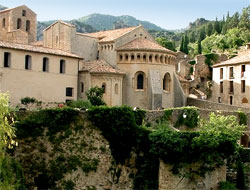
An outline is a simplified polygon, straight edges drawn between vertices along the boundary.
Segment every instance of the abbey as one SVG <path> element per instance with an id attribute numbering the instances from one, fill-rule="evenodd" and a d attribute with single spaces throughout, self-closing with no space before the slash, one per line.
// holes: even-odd
<path id="1" fill-rule="evenodd" d="M 145 109 L 156 109 L 183 105 L 185 100 L 181 85 L 175 73 L 175 63 L 176 53 L 160 46 L 147 31 L 141 26 L 131 27 L 93 33 L 78 33 L 75 26 L 58 20 L 43 31 L 43 41 L 36 41 L 36 14 L 26 6 L 20 6 L 15 8 L 0 11 L 0 58 L 1 62 L 0 71 L 0 88 L 2 92 L 9 92 L 11 104 L 16 105 L 20 103 L 20 99 L 27 96 L 35 98 L 44 102 L 65 102 L 70 100 L 87 99 L 85 94 L 88 89 L 92 87 L 97 86 L 104 88 L 104 101 L 111 106 L 126 104 L 126 105 L 139 107 Z"/>

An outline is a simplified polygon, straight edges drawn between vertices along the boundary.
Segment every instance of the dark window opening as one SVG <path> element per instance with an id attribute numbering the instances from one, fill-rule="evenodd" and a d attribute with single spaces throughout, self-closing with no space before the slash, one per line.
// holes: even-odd
<path id="1" fill-rule="evenodd" d="M 2 27 L 5 27 L 6 23 L 6 19 L 4 18 L 3 17 L 2 23 Z"/>
<path id="2" fill-rule="evenodd" d="M 102 85 L 103 92 L 106 93 L 106 84 L 104 82 Z"/>
<path id="3" fill-rule="evenodd" d="M 143 55 L 143 61 L 146 62 L 146 55 Z"/>
<path id="4" fill-rule="evenodd" d="M 143 87 L 144 79 L 143 74 L 139 74 L 137 77 L 137 89 L 143 89 L 144 85 Z"/>
<path id="5" fill-rule="evenodd" d="M 223 79 L 223 68 L 220 68 L 220 79 Z"/>
<path id="6" fill-rule="evenodd" d="M 232 78 L 234 78 L 233 67 L 230 67 L 230 73 L 229 77 Z"/>
<path id="7" fill-rule="evenodd" d="M 48 72 L 49 70 L 49 59 L 45 57 L 43 59 L 43 72 Z"/>
<path id="8" fill-rule="evenodd" d="M 223 93 L 223 82 L 220 82 L 220 93 Z"/>
<path id="9" fill-rule="evenodd" d="M 245 93 L 245 80 L 242 80 L 241 83 L 241 92 L 244 93 Z"/>
<path id="10" fill-rule="evenodd" d="M 229 92 L 229 93 L 233 93 L 234 92 L 234 88 L 233 81 L 230 81 Z"/>
<path id="11" fill-rule="evenodd" d="M 23 10 L 22 12 L 22 16 L 26 16 L 26 10 Z"/>
<path id="12" fill-rule="evenodd" d="M 149 58 L 149 62 L 152 62 L 152 55 L 150 55 Z"/>
<path id="13" fill-rule="evenodd" d="M 230 105 L 234 104 L 233 103 L 233 96 L 230 96 Z"/>
<path id="14" fill-rule="evenodd" d="M 69 87 L 67 87 L 66 90 L 66 96 L 68 97 L 72 97 L 73 95 L 73 88 Z"/>
<path id="15" fill-rule="evenodd" d="M 25 68 L 26 70 L 30 70 L 31 68 L 31 56 L 30 55 L 26 55 L 25 58 Z"/>
<path id="16" fill-rule="evenodd" d="M 84 91 L 84 84 L 85 83 L 81 82 L 81 93 L 85 92 Z"/>
<path id="17" fill-rule="evenodd" d="M 134 57 L 135 59 L 134 55 L 131 55 L 131 61 L 134 61 Z"/>
<path id="18" fill-rule="evenodd" d="M 65 73 L 65 60 L 60 60 L 60 72 L 61 74 Z"/>
<path id="19" fill-rule="evenodd" d="M 123 57 L 124 56 L 120 55 L 120 61 L 122 61 Z"/>
<path id="20" fill-rule="evenodd" d="M 4 67 L 10 67 L 10 63 L 11 55 L 9 52 L 5 52 L 4 55 Z"/>
<path id="21" fill-rule="evenodd" d="M 30 21 L 28 19 L 26 22 L 26 31 L 29 32 L 30 32 Z"/>
<path id="22" fill-rule="evenodd" d="M 169 93 L 170 90 L 171 78 L 169 73 L 168 73 L 164 75 L 163 82 L 163 90 L 168 91 Z"/>
<path id="23" fill-rule="evenodd" d="M 246 77 L 244 76 L 245 72 L 245 65 L 242 65 L 241 68 L 241 77 Z"/>
<path id="24" fill-rule="evenodd" d="M 218 97 L 218 103 L 221 103 L 221 97 Z"/>
<path id="25" fill-rule="evenodd" d="M 20 18 L 18 18 L 17 21 L 17 29 L 20 29 L 22 24 L 22 22 Z"/>

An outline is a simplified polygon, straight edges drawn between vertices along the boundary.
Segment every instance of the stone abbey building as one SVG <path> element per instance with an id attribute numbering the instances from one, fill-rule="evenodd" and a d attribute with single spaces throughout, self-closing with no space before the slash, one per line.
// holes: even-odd
<path id="1" fill-rule="evenodd" d="M 176 53 L 160 46 L 147 31 L 141 26 L 131 27 L 93 33 L 78 33 L 75 26 L 58 20 L 43 31 L 43 41 L 36 41 L 36 14 L 26 6 L 20 6 L 15 8 L 0 11 L 0 58 L 1 62 L 0 71 L 0 90 L 3 92 L 9 92 L 11 104 L 16 105 L 20 103 L 20 99 L 27 96 L 32 97 L 44 102 L 65 102 L 69 100 L 86 99 L 86 91 L 90 88 L 96 86 L 104 88 L 104 100 L 108 105 L 112 106 L 125 104 L 130 106 L 134 106 L 146 109 L 154 109 L 178 106 L 185 104 L 185 97 L 178 78 L 175 73 L 175 63 Z"/>

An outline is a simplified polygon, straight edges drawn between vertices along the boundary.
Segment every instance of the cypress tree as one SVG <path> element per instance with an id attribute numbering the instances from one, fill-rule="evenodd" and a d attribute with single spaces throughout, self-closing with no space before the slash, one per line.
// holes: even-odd
<path id="1" fill-rule="evenodd" d="M 184 37 L 182 36 L 180 48 L 181 53 L 182 52 L 185 52 L 183 51 L 184 43 Z"/>
<path id="2" fill-rule="evenodd" d="M 202 54 L 202 51 L 201 40 L 198 40 L 198 54 Z"/>
<path id="3" fill-rule="evenodd" d="M 187 34 L 185 34 L 184 39 L 183 48 L 183 52 L 187 54 L 190 52 L 188 52 L 188 48 L 189 40 Z"/>

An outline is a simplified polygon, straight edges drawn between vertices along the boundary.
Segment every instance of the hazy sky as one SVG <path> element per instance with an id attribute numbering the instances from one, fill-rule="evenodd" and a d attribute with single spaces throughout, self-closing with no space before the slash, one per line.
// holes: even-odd
<path id="1" fill-rule="evenodd" d="M 216 18 L 214 17 L 222 18 L 228 11 L 232 14 L 237 11 L 241 11 L 243 7 L 250 5 L 250 0 L 0 0 L 0 5 L 2 5 L 10 8 L 25 4 L 37 13 L 37 17 L 38 21 L 55 20 L 67 20 L 74 19 L 94 13 L 110 14 L 115 16 L 124 15 L 130 15 L 136 17 L 137 19 L 149 21 L 166 29 L 178 29 L 185 28 L 191 22 L 198 18 L 202 17 L 211 20 Z"/>

